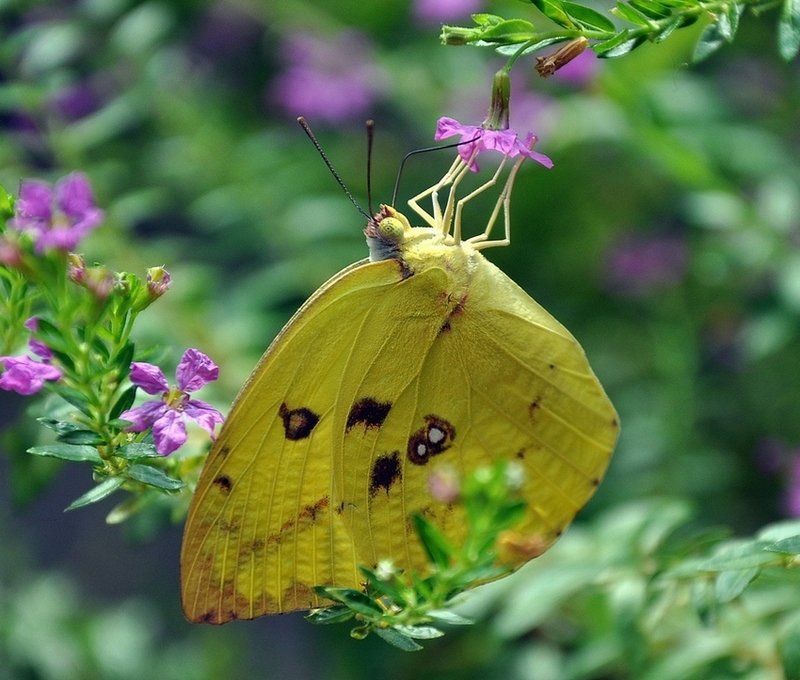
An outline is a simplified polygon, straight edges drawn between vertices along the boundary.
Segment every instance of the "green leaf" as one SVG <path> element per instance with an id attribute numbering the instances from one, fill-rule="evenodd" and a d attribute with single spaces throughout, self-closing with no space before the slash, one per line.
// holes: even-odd
<path id="1" fill-rule="evenodd" d="M 67 351 L 68 346 L 61 332 L 58 328 L 45 318 L 37 317 L 37 324 L 35 333 L 35 337 L 45 343 L 53 352 L 63 353 Z"/>
<path id="2" fill-rule="evenodd" d="M 432 626 L 410 625 L 401 625 L 399 624 L 392 627 L 397 631 L 403 635 L 413 639 L 432 639 L 441 637 L 445 634 L 440 630 Z"/>
<path id="3" fill-rule="evenodd" d="M 744 4 L 733 3 L 726 6 L 720 21 L 720 28 L 726 36 L 727 42 L 732 42 L 738 30 L 740 18 L 744 10 Z"/>
<path id="4" fill-rule="evenodd" d="M 91 411 L 84 395 L 74 389 L 57 382 L 50 384 L 52 390 L 59 396 L 87 416 L 91 417 Z"/>
<path id="5" fill-rule="evenodd" d="M 400 633 L 392 628 L 384 628 L 374 627 L 374 632 L 388 643 L 404 651 L 418 651 L 424 648 L 410 638 Z"/>
<path id="6" fill-rule="evenodd" d="M 696 63 L 705 59 L 716 51 L 728 41 L 720 28 L 719 21 L 709 25 L 704 29 L 695 47 L 692 59 Z"/>
<path id="7" fill-rule="evenodd" d="M 657 20 L 666 18 L 671 16 L 671 10 L 655 0 L 628 0 L 629 4 L 636 9 L 649 18 Z"/>
<path id="8" fill-rule="evenodd" d="M 543 39 L 527 47 L 523 50 L 522 54 L 528 54 L 553 44 L 564 42 L 563 37 L 552 37 Z M 496 48 L 497 52 L 504 55 L 511 56 L 517 54 L 519 50 L 519 45 L 501 45 Z"/>
<path id="9" fill-rule="evenodd" d="M 588 7 L 563 0 L 562 7 L 569 15 L 575 21 L 586 28 L 610 32 L 616 32 L 616 27 L 612 21 L 602 14 Z"/>
<path id="10" fill-rule="evenodd" d="M 768 551 L 792 555 L 800 555 L 800 535 L 789 537 L 777 541 L 765 547 Z"/>
<path id="11" fill-rule="evenodd" d="M 116 454 L 124 458 L 131 460 L 136 460 L 142 458 L 149 458 L 160 457 L 160 454 L 156 450 L 154 445 L 149 443 L 130 443 L 132 444 L 127 444 L 117 449 Z"/>
<path id="12" fill-rule="evenodd" d="M 60 421 L 56 419 L 48 417 L 40 417 L 35 419 L 44 426 L 60 434 L 65 433 L 81 429 L 77 424 L 66 421 Z"/>
<path id="13" fill-rule="evenodd" d="M 101 501 L 122 486 L 125 480 L 121 477 L 108 477 L 102 482 L 88 491 L 70 504 L 65 510 L 69 511 Z"/>
<path id="14" fill-rule="evenodd" d="M 619 43 L 598 53 L 598 56 L 602 58 L 614 58 L 626 55 L 644 42 L 645 38 L 640 36 L 638 36 Z"/>
<path id="15" fill-rule="evenodd" d="M 486 13 L 478 13 L 470 15 L 476 25 L 484 27 L 496 25 L 504 21 L 504 18 L 500 16 Z"/>
<path id="16" fill-rule="evenodd" d="M 562 8 L 560 0 L 532 0 L 532 3 L 547 17 L 560 26 L 567 28 L 575 28 L 574 24 L 567 13 Z"/>
<path id="17" fill-rule="evenodd" d="M 425 615 L 435 620 L 444 623 L 452 625 L 470 625 L 475 624 L 473 620 L 463 617 L 448 610 L 431 610 Z"/>
<path id="18" fill-rule="evenodd" d="M 75 429 L 59 435 L 57 438 L 59 442 L 77 445 L 86 445 L 94 447 L 105 442 L 103 438 L 95 432 L 89 430 Z"/>
<path id="19" fill-rule="evenodd" d="M 135 464 L 129 467 L 126 471 L 127 476 L 134 480 L 159 489 L 173 491 L 184 487 L 186 485 L 181 481 L 170 477 L 160 469 L 149 465 Z"/>
<path id="20" fill-rule="evenodd" d="M 521 42 L 529 39 L 534 31 L 534 25 L 527 21 L 519 19 L 513 20 L 506 20 L 499 24 L 493 25 L 481 32 L 480 39 L 489 42 Z"/>
<path id="21" fill-rule="evenodd" d="M 453 548 L 446 539 L 436 527 L 419 514 L 413 514 L 412 519 L 415 530 L 431 562 L 440 568 L 446 568 L 450 566 L 452 556 L 454 552 Z"/>
<path id="22" fill-rule="evenodd" d="M 129 375 L 130 370 L 130 366 L 133 360 L 135 346 L 133 342 L 128 342 L 113 356 L 112 363 L 118 366 L 120 370 L 120 377 Z"/>
<path id="23" fill-rule="evenodd" d="M 330 607 L 312 610 L 309 614 L 305 616 L 305 619 L 314 624 L 324 625 L 338 623 L 352 619 L 356 612 L 343 605 L 339 605 Z"/>
<path id="24" fill-rule="evenodd" d="M 661 29 L 652 39 L 654 43 L 659 43 L 665 40 L 678 28 L 683 24 L 685 17 L 680 16 L 676 16 Z"/>
<path id="25" fill-rule="evenodd" d="M 784 0 L 784 4 L 780 16 L 778 28 L 778 49 L 781 56 L 784 60 L 788 61 L 793 60 L 800 50 L 800 0 Z"/>
<path id="26" fill-rule="evenodd" d="M 638 26 L 651 27 L 652 23 L 649 17 L 637 9 L 626 3 L 618 2 L 616 6 L 610 11 L 615 15 L 624 20 Z"/>
<path id="27" fill-rule="evenodd" d="M 75 445 L 63 443 L 54 443 L 46 445 L 31 447 L 26 452 L 36 455 L 48 457 L 53 457 L 75 462 L 89 462 L 98 464 L 102 463 L 102 459 L 96 449 L 92 446 L 80 445 Z"/>
<path id="28" fill-rule="evenodd" d="M 365 616 L 369 618 L 374 618 L 382 614 L 383 610 L 370 598 L 362 592 L 352 589 L 340 587 L 319 586 L 314 588 L 315 592 L 329 599 L 342 603 L 357 613 Z"/>
<path id="29" fill-rule="evenodd" d="M 740 595 L 753 580 L 757 577 L 760 572 L 760 568 L 756 567 L 751 567 L 753 568 L 728 571 L 724 571 L 719 574 L 715 581 L 715 594 L 718 601 L 722 603 L 730 602 Z"/>
<path id="30" fill-rule="evenodd" d="M 131 386 L 124 391 L 117 400 L 109 412 L 109 416 L 111 420 L 117 419 L 121 413 L 130 408 L 133 403 L 134 402 L 137 390 L 136 386 Z"/>
<path id="31" fill-rule="evenodd" d="M 768 551 L 764 543 L 752 541 L 723 546 L 715 555 L 699 563 L 698 567 L 699 571 L 720 571 L 748 569 L 761 566 L 777 560 L 776 554 Z"/>

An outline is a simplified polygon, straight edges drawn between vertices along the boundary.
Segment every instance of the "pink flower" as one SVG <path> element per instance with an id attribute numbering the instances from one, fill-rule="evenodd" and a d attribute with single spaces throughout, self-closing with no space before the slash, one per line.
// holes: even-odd
<path id="1" fill-rule="evenodd" d="M 49 183 L 36 180 L 26 180 L 22 182 L 14 219 L 8 225 L 19 231 L 27 231 L 32 233 L 36 240 L 36 251 L 40 253 L 47 248 L 52 248 L 69 251 L 74 249 L 80 240 L 101 223 L 104 215 L 103 211 L 95 207 L 91 189 L 87 177 L 81 173 L 73 173 L 58 181 L 53 189 Z"/>
<path id="2" fill-rule="evenodd" d="M 0 363 L 4 369 L 0 377 L 0 389 L 16 392 L 23 395 L 31 395 L 40 391 L 46 380 L 57 380 L 61 378 L 62 374 L 61 370 L 46 363 L 38 362 L 27 356 L 1 356 Z"/>
<path id="3" fill-rule="evenodd" d="M 482 151 L 495 150 L 507 157 L 512 158 L 521 155 L 525 156 L 539 163 L 548 168 L 552 168 L 553 164 L 552 160 L 545 155 L 531 150 L 538 138 L 532 133 L 528 133 L 524 140 L 520 139 L 516 131 L 510 128 L 503 130 L 493 130 L 473 125 L 464 125 L 454 119 L 447 117 L 441 117 L 437 123 L 437 128 L 434 137 L 437 141 L 458 135 L 463 143 L 458 148 L 459 154 L 464 162 L 469 165 L 470 171 L 478 172 L 477 155 Z"/>
<path id="4" fill-rule="evenodd" d="M 376 64 L 372 46 L 364 35 L 356 31 L 342 31 L 335 37 L 327 40 L 308 33 L 300 33 L 289 36 L 284 45 L 286 67 L 276 78 L 268 93 L 268 99 L 275 102 L 293 116 L 304 115 L 311 120 L 337 124 L 362 117 L 369 111 L 384 89 L 385 75 Z"/>
<path id="5" fill-rule="evenodd" d="M 222 423 L 223 417 L 220 412 L 205 402 L 189 398 L 189 392 L 194 392 L 206 384 L 217 379 L 219 370 L 217 366 L 208 356 L 196 349 L 190 348 L 185 351 L 176 371 L 177 387 L 170 387 L 161 369 L 151 363 L 135 362 L 131 364 L 131 381 L 147 393 L 153 395 L 159 394 L 160 398 L 146 402 L 140 406 L 125 411 L 119 418 L 133 422 L 128 431 L 139 432 L 152 428 L 156 450 L 162 455 L 169 455 L 186 441 L 186 420 L 193 420 L 211 435 L 213 440 L 216 425 Z"/>

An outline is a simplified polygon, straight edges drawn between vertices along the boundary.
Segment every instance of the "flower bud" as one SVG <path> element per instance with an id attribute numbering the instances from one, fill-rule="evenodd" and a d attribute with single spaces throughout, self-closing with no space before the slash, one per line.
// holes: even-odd
<path id="1" fill-rule="evenodd" d="M 489 110 L 486 118 L 480 126 L 489 130 L 505 130 L 509 128 L 511 83 L 508 71 L 502 69 L 495 74 L 493 81 L 491 101 Z"/>
<path id="2" fill-rule="evenodd" d="M 69 279 L 75 283 L 82 285 L 85 283 L 86 271 L 85 261 L 82 255 L 70 252 L 67 257 L 68 275 Z"/>
<path id="3" fill-rule="evenodd" d="M 171 282 L 171 276 L 167 270 L 161 265 L 156 267 L 152 267 L 147 270 L 147 277 L 146 281 L 147 289 L 152 299 L 156 299 L 166 293 L 170 286 Z"/>

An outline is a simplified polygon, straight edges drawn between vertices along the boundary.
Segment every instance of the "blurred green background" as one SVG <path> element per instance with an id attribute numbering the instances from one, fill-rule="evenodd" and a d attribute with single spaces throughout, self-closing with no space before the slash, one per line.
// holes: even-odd
<path id="1" fill-rule="evenodd" d="M 510 124 L 521 132 L 535 130 L 555 169 L 528 163 L 519 175 L 512 204 L 513 244 L 488 255 L 578 337 L 622 417 L 622 436 L 607 478 L 575 526 L 549 555 L 476 600 L 475 614 L 487 622 L 431 643 L 423 653 L 403 654 L 378 641 L 350 642 L 345 628 L 319 629 L 292 615 L 216 628 L 189 626 L 180 615 L 177 586 L 180 525 L 163 513 L 149 513 L 122 527 L 103 523 L 110 505 L 64 514 L 60 510 L 91 485 L 84 473 L 23 454 L 38 434 L 21 398 L 0 393 L 0 537 L 0 678 L 71 680 L 91 678 L 500 678 L 773 677 L 713 656 L 688 672 L 658 669 L 672 648 L 652 644 L 642 660 L 626 654 L 624 636 L 587 592 L 558 586 L 560 575 L 598 559 L 604 549 L 619 560 L 625 542 L 647 523 L 686 524 L 698 530 L 721 526 L 742 536 L 769 522 L 800 515 L 800 249 L 800 67 L 780 61 L 774 47 L 775 15 L 744 19 L 737 41 L 698 66 L 687 64 L 700 27 L 679 31 L 661 45 L 646 45 L 618 61 L 588 58 L 545 82 L 524 59 L 515 70 Z M 48 2 L 0 0 L 0 184 L 14 191 L 22 177 L 56 178 L 78 168 L 88 173 L 108 221 L 82 245 L 86 257 L 124 272 L 164 264 L 173 275 L 173 289 L 142 317 L 137 341 L 167 347 L 174 365 L 185 346 L 199 347 L 221 365 L 221 379 L 206 397 L 224 410 L 270 340 L 311 291 L 342 267 L 366 255 L 361 218 L 340 191 L 293 118 L 303 113 L 354 195 L 365 205 L 365 118 L 377 123 L 373 184 L 376 202 L 389 201 L 399 162 L 407 151 L 430 144 L 439 115 L 480 124 L 489 101 L 491 75 L 504 61 L 490 51 L 438 44 L 440 22 L 467 23 L 470 10 L 534 18 L 530 5 L 508 1 L 181 1 L 83 0 Z M 403 177 L 398 205 L 439 178 L 451 161 L 449 152 L 410 161 Z M 515 593 L 548 593 L 553 599 L 528 621 L 513 612 Z M 578 595 L 585 598 L 565 616 L 564 601 Z M 477 206 L 470 217 L 478 231 L 486 218 Z"/>

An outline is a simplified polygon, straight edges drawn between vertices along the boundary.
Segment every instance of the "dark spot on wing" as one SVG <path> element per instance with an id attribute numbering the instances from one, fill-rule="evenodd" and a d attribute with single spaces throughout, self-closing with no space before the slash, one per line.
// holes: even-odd
<path id="1" fill-rule="evenodd" d="M 525 449 L 521 449 L 515 453 L 515 458 L 520 459 L 520 460 L 525 458 Z"/>
<path id="2" fill-rule="evenodd" d="M 426 425 L 410 436 L 407 447 L 407 456 L 409 461 L 417 465 L 424 465 L 429 461 L 430 457 L 441 453 L 450 447 L 456 435 L 454 426 L 448 421 L 436 415 L 430 414 L 424 417 Z"/>
<path id="3" fill-rule="evenodd" d="M 337 507 L 336 506 L 335 512 L 340 515 L 344 512 L 345 506 L 345 502 L 341 501 Z"/>
<path id="4" fill-rule="evenodd" d="M 217 456 L 220 458 L 225 458 L 230 452 L 230 446 L 226 444 L 225 443 L 218 451 Z"/>
<path id="5" fill-rule="evenodd" d="M 323 496 L 318 501 L 313 504 L 306 505 L 301 511 L 296 518 L 291 518 L 285 521 L 277 531 L 267 537 L 266 542 L 269 545 L 280 544 L 284 537 L 291 531 L 301 531 L 313 525 L 329 505 L 329 496 Z"/>
<path id="6" fill-rule="evenodd" d="M 392 406 L 391 402 L 381 402 L 369 397 L 364 397 L 353 404 L 348 415 L 346 426 L 347 432 L 358 424 L 362 424 L 367 428 L 380 428 L 387 416 Z"/>
<path id="7" fill-rule="evenodd" d="M 218 486 L 221 491 L 226 494 L 230 493 L 233 483 L 230 477 L 225 474 L 221 474 L 213 480 L 213 484 Z"/>
<path id="8" fill-rule="evenodd" d="M 313 429 L 319 421 L 319 416 L 309 409 L 304 407 L 289 410 L 284 402 L 282 403 L 279 410 L 279 414 L 283 422 L 286 439 L 294 441 L 303 439 L 308 437 Z"/>
<path id="9" fill-rule="evenodd" d="M 400 454 L 398 450 L 378 457 L 373 463 L 370 476 L 370 496 L 373 497 L 382 489 L 388 494 L 391 487 L 395 482 L 401 479 L 402 474 L 400 462 Z"/>
<path id="10" fill-rule="evenodd" d="M 591 484 L 595 487 L 598 487 L 600 483 L 601 480 L 598 478 L 594 478 L 591 480 Z"/>

